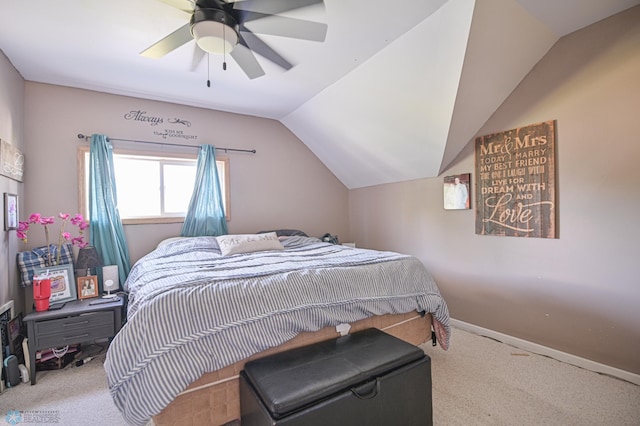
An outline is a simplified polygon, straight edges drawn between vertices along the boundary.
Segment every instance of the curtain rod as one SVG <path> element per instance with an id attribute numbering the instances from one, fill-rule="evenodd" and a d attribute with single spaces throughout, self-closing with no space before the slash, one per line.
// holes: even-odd
<path id="1" fill-rule="evenodd" d="M 192 145 L 184 144 L 186 145 L 169 143 L 147 141 L 133 140 L 127 139 L 111 138 L 107 138 L 107 140 L 112 141 L 132 142 L 136 143 L 151 144 L 166 146 L 186 147 L 199 148 L 202 146 L 200 145 Z M 241 152 L 256 153 L 255 149 L 250 150 L 246 149 L 236 149 L 232 148 L 216 147 L 217 150 L 222 150 L 226 152 L 230 151 Z M 78 139 L 83 139 L 87 140 L 91 137 L 80 133 L 77 135 Z"/>

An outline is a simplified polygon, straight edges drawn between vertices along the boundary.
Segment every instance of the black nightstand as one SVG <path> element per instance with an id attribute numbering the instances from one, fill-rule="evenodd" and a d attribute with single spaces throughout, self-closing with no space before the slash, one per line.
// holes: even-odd
<path id="1" fill-rule="evenodd" d="M 27 323 L 28 333 L 28 343 L 30 366 L 30 376 L 32 385 L 36 384 L 36 351 L 46 349 L 65 346 L 71 344 L 78 344 L 90 342 L 103 338 L 111 338 L 118 332 L 122 325 L 124 302 L 124 296 L 119 296 L 116 300 L 105 303 L 105 299 L 95 298 L 67 302 L 64 307 L 58 310 L 37 312 L 33 312 L 25 316 L 23 320 Z"/>

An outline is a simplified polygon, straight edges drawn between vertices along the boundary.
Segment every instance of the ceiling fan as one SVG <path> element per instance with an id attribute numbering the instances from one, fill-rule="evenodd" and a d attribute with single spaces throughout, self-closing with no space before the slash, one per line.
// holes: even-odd
<path id="1" fill-rule="evenodd" d="M 285 69 L 290 69 L 293 65 L 255 34 L 257 33 L 281 36 L 314 41 L 324 41 L 327 29 L 326 24 L 277 15 L 284 12 L 324 2 L 321 0 L 159 0 L 191 15 L 189 22 L 141 52 L 142 57 L 159 58 L 194 39 L 197 43 L 191 69 L 195 69 L 206 53 L 230 55 L 250 79 L 262 76 L 265 72 L 255 57 L 254 52 Z M 245 25 L 250 22 L 253 31 Z M 263 18 L 270 18 L 259 22 Z"/>

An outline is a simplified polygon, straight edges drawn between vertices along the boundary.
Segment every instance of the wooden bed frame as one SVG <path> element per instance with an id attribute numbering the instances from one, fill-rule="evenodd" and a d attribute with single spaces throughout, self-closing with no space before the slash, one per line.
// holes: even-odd
<path id="1" fill-rule="evenodd" d="M 327 327 L 315 332 L 304 332 L 282 345 L 259 353 L 249 358 L 214 372 L 206 373 L 175 398 L 164 410 L 153 418 L 153 424 L 158 426 L 179 425 L 224 425 L 240 418 L 239 384 L 238 375 L 247 361 L 286 350 L 333 338 L 338 337 L 335 327 Z M 373 327 L 380 329 L 392 335 L 415 345 L 420 345 L 431 338 L 432 319 L 429 314 L 422 316 L 415 312 L 404 314 L 391 314 L 371 317 L 351 324 L 351 332 Z"/>

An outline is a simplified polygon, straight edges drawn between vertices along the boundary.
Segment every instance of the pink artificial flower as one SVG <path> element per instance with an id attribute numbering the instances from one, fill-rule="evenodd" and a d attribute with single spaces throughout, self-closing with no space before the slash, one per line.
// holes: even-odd
<path id="1" fill-rule="evenodd" d="M 87 243 L 82 236 L 78 236 L 80 237 L 74 237 L 72 240 L 72 244 L 77 245 L 81 248 L 85 247 L 88 245 L 88 241 Z"/>
<path id="2" fill-rule="evenodd" d="M 57 247 L 58 251 L 56 260 L 49 260 L 47 266 L 59 264 L 61 256 L 61 245 L 66 241 L 83 248 L 89 245 L 82 235 L 84 230 L 88 228 L 89 224 L 85 221 L 82 215 L 78 214 L 71 216 L 69 214 L 60 212 L 58 215 L 62 222 L 59 230 Z M 29 216 L 29 221 L 19 222 L 16 231 L 16 236 L 27 244 L 27 234 L 30 224 L 36 223 L 44 226 L 47 247 L 49 248 L 49 256 L 51 256 L 50 242 L 50 230 L 48 226 L 55 223 L 55 216 L 44 217 L 39 213 L 34 213 Z M 78 227 L 80 235 L 74 238 L 70 232 L 65 231 L 65 226 L 67 221 Z"/>
<path id="3" fill-rule="evenodd" d="M 29 222 L 23 221 L 19 221 L 18 223 L 18 227 L 16 231 L 16 233 L 17 237 L 25 243 L 27 242 L 27 232 L 29 228 Z"/>
<path id="4" fill-rule="evenodd" d="M 71 218 L 70 221 L 73 225 L 79 225 L 80 223 L 84 222 L 83 216 L 81 214 L 77 214 Z"/>
<path id="5" fill-rule="evenodd" d="M 55 218 L 52 216 L 48 217 L 41 217 L 40 220 L 40 224 L 45 225 L 53 224 L 55 222 Z"/>

